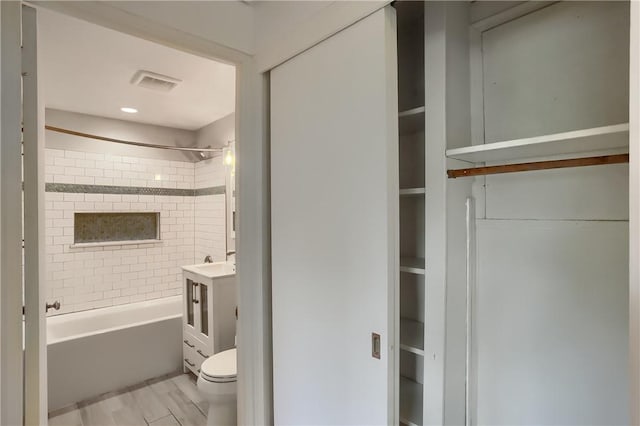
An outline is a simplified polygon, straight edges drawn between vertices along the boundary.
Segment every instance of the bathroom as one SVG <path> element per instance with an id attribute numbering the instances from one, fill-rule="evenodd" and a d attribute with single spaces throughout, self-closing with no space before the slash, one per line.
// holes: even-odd
<path id="1" fill-rule="evenodd" d="M 235 284 L 235 67 L 182 52 L 52 12 L 41 11 L 38 24 L 42 46 L 41 72 L 45 107 L 45 225 L 48 391 L 49 424 L 206 424 L 209 403 L 196 388 L 202 362 L 217 353 L 234 347 L 236 305 Z M 188 320 L 194 326 L 194 307 L 199 313 L 198 324 L 208 324 L 207 315 L 211 315 L 211 342 L 206 341 L 207 330 L 187 336 Z M 182 270 L 205 262 L 218 269 L 198 275 L 199 269 Z M 212 279 L 210 288 L 203 286 L 208 277 Z"/>

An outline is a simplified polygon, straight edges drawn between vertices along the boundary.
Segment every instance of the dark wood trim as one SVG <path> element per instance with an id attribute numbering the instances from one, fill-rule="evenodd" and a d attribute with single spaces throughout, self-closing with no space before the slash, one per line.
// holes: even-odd
<path id="1" fill-rule="evenodd" d="M 592 166 L 614 164 L 625 163 L 629 163 L 629 154 L 621 154 L 617 155 L 611 155 L 581 158 L 577 158 L 558 160 L 522 163 L 480 167 L 447 170 L 447 174 L 449 178 L 454 178 L 519 172 L 576 167 Z"/>

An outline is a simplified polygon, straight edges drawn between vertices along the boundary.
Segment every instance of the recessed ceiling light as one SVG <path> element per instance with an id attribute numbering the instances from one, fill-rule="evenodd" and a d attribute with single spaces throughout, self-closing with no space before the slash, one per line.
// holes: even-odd
<path id="1" fill-rule="evenodd" d="M 129 113 L 137 113 L 138 111 L 137 109 L 129 107 L 124 107 L 120 108 L 122 112 Z"/>

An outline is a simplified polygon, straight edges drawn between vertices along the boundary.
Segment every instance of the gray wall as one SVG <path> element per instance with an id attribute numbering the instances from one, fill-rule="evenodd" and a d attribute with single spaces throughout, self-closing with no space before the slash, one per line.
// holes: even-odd
<path id="1" fill-rule="evenodd" d="M 208 125 L 203 127 L 196 132 L 196 145 L 200 147 L 205 147 L 209 146 L 214 147 L 223 147 L 230 141 L 235 140 L 235 112 L 228 115 Z"/>
<path id="2" fill-rule="evenodd" d="M 52 109 L 46 109 L 45 116 L 46 124 L 67 129 L 119 139 L 170 146 L 189 147 L 195 146 L 198 132 L 167 127 L 132 122 Z M 45 146 L 49 148 L 90 152 L 179 161 L 196 161 L 196 154 L 183 152 L 132 146 L 96 140 L 49 131 L 45 132 Z"/>

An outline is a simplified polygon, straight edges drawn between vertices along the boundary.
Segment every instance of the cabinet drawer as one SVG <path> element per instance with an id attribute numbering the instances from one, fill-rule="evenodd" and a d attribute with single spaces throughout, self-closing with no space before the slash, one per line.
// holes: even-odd
<path id="1" fill-rule="evenodd" d="M 183 364 L 186 368 L 190 370 L 197 376 L 199 373 L 201 363 L 199 355 L 196 354 L 195 349 L 190 347 L 183 343 Z"/>
<path id="2" fill-rule="evenodd" d="M 200 363 L 202 362 L 212 355 L 211 351 L 204 345 L 200 342 L 196 342 L 195 347 L 193 349 L 196 355 L 198 356 Z"/>
<path id="3" fill-rule="evenodd" d="M 201 364 L 211 355 L 207 349 L 199 342 L 189 338 L 189 336 L 184 336 L 183 343 L 183 361 L 184 365 L 197 375 L 199 375 Z"/>
<path id="4" fill-rule="evenodd" d="M 183 333 L 183 346 L 195 350 L 196 345 L 202 345 L 202 343 L 200 342 L 191 335 L 186 333 Z"/>

